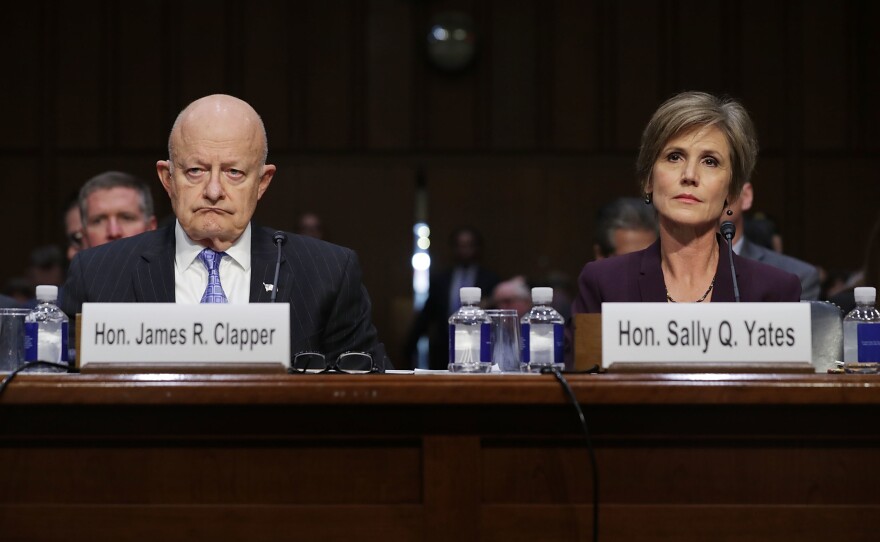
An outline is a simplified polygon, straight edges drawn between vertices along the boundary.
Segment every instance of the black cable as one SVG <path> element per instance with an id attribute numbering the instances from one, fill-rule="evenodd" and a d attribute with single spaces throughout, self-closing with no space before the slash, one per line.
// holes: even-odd
<path id="1" fill-rule="evenodd" d="M 5 377 L 0 384 L 0 398 L 5 390 L 18 373 L 28 368 L 38 366 L 48 366 L 62 369 L 66 372 L 74 372 L 67 363 L 63 363 L 44 361 L 32 361 L 24 363 L 21 367 L 14 370 Z"/>
<path id="2" fill-rule="evenodd" d="M 728 243 L 729 253 L 729 258 L 733 282 L 734 294 L 736 303 L 740 302 L 740 293 L 738 288 L 738 284 L 733 259 L 733 251 L 732 244 Z"/>
<path id="3" fill-rule="evenodd" d="M 594 365 L 586 369 L 577 370 L 565 369 L 562 372 L 565 374 L 600 374 L 605 371 L 601 368 L 600 368 L 598 364 L 594 364 Z M 548 370 L 544 372 L 549 372 Z"/>
<path id="4" fill-rule="evenodd" d="M 585 436 L 591 466 L 593 481 L 593 531 L 592 535 L 593 542 L 598 542 L 599 518 L 599 476 L 597 463 L 590 433 L 583 412 L 571 387 L 559 369 L 553 366 L 542 367 L 541 373 L 552 373 L 556 379 L 562 386 L 564 391 L 571 402 L 575 409 Z"/>
<path id="5" fill-rule="evenodd" d="M 273 289 L 271 295 L 271 302 L 274 303 L 276 299 L 277 295 L 277 287 L 280 269 L 281 257 L 281 245 L 280 242 L 277 246 L 278 256 L 276 263 L 273 284 Z"/>

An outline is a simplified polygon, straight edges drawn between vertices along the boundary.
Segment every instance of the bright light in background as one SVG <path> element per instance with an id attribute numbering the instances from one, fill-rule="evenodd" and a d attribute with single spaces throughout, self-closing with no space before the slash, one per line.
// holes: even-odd
<path id="1" fill-rule="evenodd" d="M 434 39 L 438 41 L 445 41 L 449 39 L 449 31 L 441 26 L 436 25 L 431 29 L 431 33 Z"/>
<path id="2" fill-rule="evenodd" d="M 431 260 L 428 250 L 430 246 L 430 229 L 426 223 L 416 223 L 413 228 L 414 238 L 415 236 L 412 260 L 413 272 L 414 307 L 417 311 L 421 309 L 427 297 L 429 288 L 429 275 Z"/>
<path id="3" fill-rule="evenodd" d="M 428 293 L 429 287 L 429 281 L 427 272 L 416 272 L 414 276 L 413 286 L 414 284 L 414 290 L 420 290 Z"/>
<path id="4" fill-rule="evenodd" d="M 413 305 L 414 313 L 418 313 L 422 310 L 429 295 L 431 258 L 428 250 L 431 244 L 430 238 L 431 230 L 427 223 L 428 209 L 427 193 L 425 187 L 426 181 L 424 172 L 419 170 L 416 180 L 416 188 L 414 204 L 414 211 L 415 223 L 412 230 L 413 240 L 412 264 L 413 268 Z M 414 359 L 409 360 L 414 367 L 428 368 L 428 360 L 429 340 L 427 336 L 422 336 L 417 341 Z M 432 31 L 443 30 L 435 34 L 438 40 L 446 40 L 449 36 L 446 30 L 438 26 Z"/>
<path id="5" fill-rule="evenodd" d="M 430 267 L 430 256 L 424 252 L 420 252 L 413 255 L 412 260 L 412 266 L 416 272 L 423 271 L 428 271 Z"/>

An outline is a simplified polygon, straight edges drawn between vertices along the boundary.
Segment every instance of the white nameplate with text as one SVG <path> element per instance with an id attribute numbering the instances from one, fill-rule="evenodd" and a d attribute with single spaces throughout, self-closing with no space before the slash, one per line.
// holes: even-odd
<path id="1" fill-rule="evenodd" d="M 190 363 L 279 363 L 288 368 L 290 362 L 289 303 L 217 304 L 134 303 L 84 303 L 82 308 L 79 351 L 78 356 L 80 367 L 92 362 L 173 364 Z"/>
<path id="2" fill-rule="evenodd" d="M 676 363 L 761 362 L 811 362 L 811 328 L 810 307 L 808 303 L 602 303 L 602 355 L 603 367 L 618 362 Z"/>

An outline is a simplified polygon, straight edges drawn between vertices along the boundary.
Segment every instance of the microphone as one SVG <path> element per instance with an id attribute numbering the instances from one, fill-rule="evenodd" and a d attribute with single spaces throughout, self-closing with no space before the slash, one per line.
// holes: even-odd
<path id="1" fill-rule="evenodd" d="M 281 231 L 276 231 L 273 235 L 273 241 L 278 250 L 271 296 L 271 302 L 275 303 L 278 289 L 278 283 L 281 260 L 282 254 L 281 249 L 287 240 L 287 236 L 285 232 Z"/>
<path id="2" fill-rule="evenodd" d="M 730 221 L 724 221 L 719 228 L 722 235 L 728 242 L 728 249 L 735 299 L 736 302 L 740 302 L 740 296 L 733 257 L 732 239 L 735 237 L 736 227 L 734 223 Z"/>

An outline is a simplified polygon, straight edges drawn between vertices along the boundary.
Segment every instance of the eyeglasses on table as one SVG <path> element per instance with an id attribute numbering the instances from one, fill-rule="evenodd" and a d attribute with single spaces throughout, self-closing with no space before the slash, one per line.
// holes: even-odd
<path id="1" fill-rule="evenodd" d="M 300 352 L 295 355 L 288 373 L 324 373 L 365 374 L 380 372 L 374 363 L 371 355 L 364 352 L 346 352 L 342 354 L 334 361 L 327 360 L 324 354 L 317 352 Z"/>

